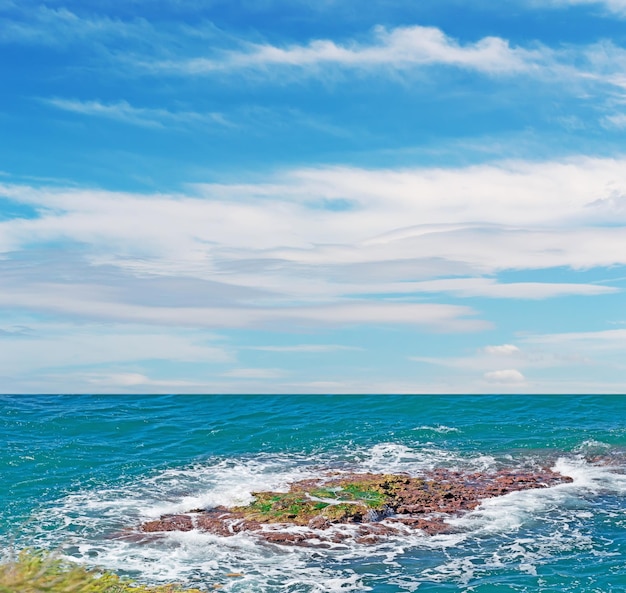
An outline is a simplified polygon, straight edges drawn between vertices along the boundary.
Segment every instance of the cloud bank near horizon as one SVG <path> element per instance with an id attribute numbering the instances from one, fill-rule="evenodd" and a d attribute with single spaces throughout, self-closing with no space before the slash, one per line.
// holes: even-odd
<path id="1" fill-rule="evenodd" d="M 317 8 L 271 2 L 252 11 L 241 4 L 186 8 L 165 2 L 157 15 L 146 2 L 123 7 L 69 1 L 0 5 L 0 43 L 16 54 L 16 66 L 4 72 L 9 94 L 0 105 L 0 129 L 15 142 L 4 150 L 0 188 L 0 373 L 9 391 L 390 391 L 413 392 L 623 390 L 623 345 L 614 326 L 623 323 L 626 250 L 626 157 L 622 149 L 626 108 L 626 51 L 619 30 L 624 7 L 620 1 L 565 0 L 544 5 L 522 1 L 515 22 L 488 6 L 462 7 L 470 18 L 451 21 L 449 9 L 373 2 L 370 16 L 351 13 L 332 3 Z M 554 10 L 578 27 L 546 32 L 536 16 Z M 484 10 L 498 16 L 493 29 L 483 27 Z"/>

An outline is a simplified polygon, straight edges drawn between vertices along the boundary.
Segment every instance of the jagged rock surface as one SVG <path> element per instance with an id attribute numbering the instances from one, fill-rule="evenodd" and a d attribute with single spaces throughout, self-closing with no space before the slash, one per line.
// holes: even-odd
<path id="1" fill-rule="evenodd" d="M 406 534 L 418 530 L 429 535 L 445 532 L 451 529 L 445 519 L 475 509 L 482 500 L 521 490 L 547 487 L 573 481 L 550 470 L 532 471 L 501 470 L 493 474 L 481 472 L 468 474 L 443 469 L 439 469 L 420 477 L 397 474 L 375 474 L 363 473 L 327 475 L 317 479 L 300 481 L 291 485 L 289 492 L 254 492 L 255 500 L 248 505 L 230 508 L 197 509 L 188 513 L 162 516 L 159 520 L 144 523 L 139 527 L 142 533 L 200 530 L 227 537 L 242 532 L 254 532 L 269 542 L 305 545 L 332 545 L 351 539 L 359 543 L 375 543 L 385 536 Z"/>

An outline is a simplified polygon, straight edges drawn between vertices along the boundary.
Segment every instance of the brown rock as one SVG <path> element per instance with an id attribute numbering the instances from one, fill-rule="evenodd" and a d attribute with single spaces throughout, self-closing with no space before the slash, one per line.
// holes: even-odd
<path id="1" fill-rule="evenodd" d="M 267 531 L 262 533 L 262 535 L 265 540 L 272 543 L 277 543 L 284 544 L 288 543 L 292 544 L 302 542 L 308 539 L 307 535 L 299 533 L 288 532 L 282 531 Z"/>
<path id="2" fill-rule="evenodd" d="M 318 515 L 309 521 L 308 526 L 311 529 L 328 529 L 332 524 L 327 518 L 321 515 Z"/>
<path id="3" fill-rule="evenodd" d="M 171 531 L 191 531 L 194 527 L 191 517 L 187 515 L 163 515 L 159 520 L 143 523 L 140 529 L 144 532 Z"/>
<path id="4" fill-rule="evenodd" d="M 317 479 L 309 479 L 292 484 L 288 493 L 263 492 L 256 494 L 256 501 L 246 507 L 202 509 L 193 509 L 194 514 L 166 515 L 157 520 L 145 523 L 139 528 L 145 533 L 164 531 L 188 531 L 195 528 L 226 537 L 241 532 L 252 532 L 269 542 L 281 544 L 306 545 L 309 540 L 316 541 L 315 545 L 336 544 L 353 537 L 357 543 L 374 544 L 382 538 L 403 533 L 408 529 L 432 535 L 451 530 L 445 519 L 474 509 L 485 499 L 519 490 L 547 487 L 572 480 L 546 469 L 541 471 L 519 470 L 503 470 L 493 473 L 478 472 L 467 474 L 440 468 L 416 479 L 404 474 L 328 474 Z M 333 525 L 350 523 L 358 526 L 356 535 L 330 529 Z M 304 526 L 303 531 L 295 532 L 285 529 L 291 525 Z M 263 527 L 269 524 L 274 524 L 272 530 Z"/>

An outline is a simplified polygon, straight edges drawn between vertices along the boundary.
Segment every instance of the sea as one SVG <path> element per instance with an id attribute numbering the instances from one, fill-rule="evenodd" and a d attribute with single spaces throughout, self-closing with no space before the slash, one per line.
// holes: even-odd
<path id="1" fill-rule="evenodd" d="M 355 591 L 469 593 L 545 592 L 622 593 L 626 590 L 626 396 L 580 395 L 525 395 L 378 395 L 215 395 L 199 396 L 163 395 L 0 396 L 0 556 L 7 558 L 23 547 L 45 549 L 82 564 L 112 570 L 147 584 L 175 583 L 208 591 L 287 593 Z M 165 514 L 224 505 L 247 504 L 256 490 L 287 490 L 291 482 L 328 473 L 347 471 L 420 474 L 438 468 L 492 472 L 499 468 L 550 467 L 574 481 L 547 488 L 515 492 L 487 500 L 465 516 L 449 518 L 450 533 L 431 536 L 415 532 L 382 540 L 375 544 L 339 543 L 331 547 L 281 545 L 265 541 L 250 533 L 225 537 L 193 531 L 169 533 L 146 539 L 125 537 L 142 523 Z"/>

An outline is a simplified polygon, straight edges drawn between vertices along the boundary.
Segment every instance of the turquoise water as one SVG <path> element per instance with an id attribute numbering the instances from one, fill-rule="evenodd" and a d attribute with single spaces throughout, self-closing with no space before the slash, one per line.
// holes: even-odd
<path id="1" fill-rule="evenodd" d="M 380 396 L 0 396 L 0 537 L 3 549 L 27 545 L 56 549 L 75 560 L 123 572 L 148 583 L 176 581 L 209 590 L 217 583 L 227 592 L 420 591 L 495 593 L 551 591 L 612 593 L 626 591 L 626 399 L 618 396 Z M 246 534 L 228 538 L 195 532 L 175 533 L 144 542 L 119 537 L 120 531 L 165 513 L 248 501 L 253 490 L 285 488 L 289 482 L 330 470 L 406 472 L 416 475 L 432 467 L 493 470 L 499 467 L 529 465 L 556 467 L 575 481 L 553 488 L 515 493 L 488 501 L 466 517 L 452 520 L 456 533 L 432 537 L 415 534 L 369 546 L 350 543 L 332 549 L 273 546 Z M 230 572 L 243 573 L 239 579 L 225 576 Z"/>

